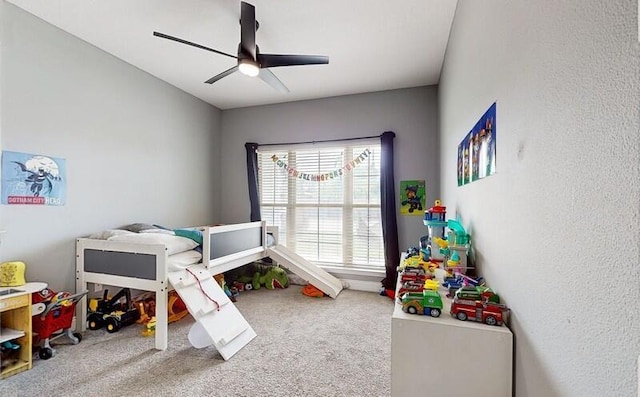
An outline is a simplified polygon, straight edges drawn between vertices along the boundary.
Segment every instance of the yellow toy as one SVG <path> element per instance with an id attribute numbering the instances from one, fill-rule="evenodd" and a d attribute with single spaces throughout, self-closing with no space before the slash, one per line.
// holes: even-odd
<path id="1" fill-rule="evenodd" d="M 145 329 L 141 332 L 142 336 L 151 336 L 155 334 L 155 330 L 157 322 L 155 316 L 151 317 L 149 321 L 145 324 Z"/>
<path id="2" fill-rule="evenodd" d="M 144 302 L 137 302 L 138 310 L 140 312 L 140 316 L 138 320 L 135 322 L 138 324 L 146 324 L 151 318 L 146 312 L 144 305 Z"/>
<path id="3" fill-rule="evenodd" d="M 24 262 L 16 261 L 6 262 L 0 264 L 0 287 L 16 287 L 21 286 L 26 284 L 25 275 L 25 270 L 26 266 Z"/>
<path id="4" fill-rule="evenodd" d="M 436 237 L 433 239 L 433 242 L 437 244 L 440 248 L 440 249 L 444 249 L 448 248 L 448 242 L 442 238 Z"/>
<path id="5" fill-rule="evenodd" d="M 63 307 L 71 306 L 74 302 L 67 299 L 65 299 L 72 295 L 68 292 L 57 292 L 51 299 L 51 303 L 59 303 L 60 306 L 65 306 Z"/>
<path id="6" fill-rule="evenodd" d="M 175 290 L 169 291 L 168 304 L 168 324 L 179 320 L 185 317 L 189 313 L 184 303 Z M 155 317 L 152 318 L 155 320 Z M 154 327 L 155 330 L 155 324 Z"/>
<path id="7" fill-rule="evenodd" d="M 421 259 L 419 257 L 413 256 L 411 257 L 409 257 L 404 260 L 404 267 L 419 267 L 421 263 Z"/>
<path id="8" fill-rule="evenodd" d="M 428 279 L 425 281 L 424 288 L 425 289 L 434 291 L 438 291 L 439 286 L 439 282 L 436 280 L 432 279 Z"/>

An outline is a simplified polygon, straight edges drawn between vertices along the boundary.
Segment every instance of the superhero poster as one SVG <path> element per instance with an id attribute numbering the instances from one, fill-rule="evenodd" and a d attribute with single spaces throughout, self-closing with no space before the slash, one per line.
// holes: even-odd
<path id="1" fill-rule="evenodd" d="M 400 214 L 405 215 L 424 216 L 424 210 L 426 195 L 426 186 L 424 180 L 411 180 L 407 181 L 401 181 L 400 186 L 400 204 L 401 202 Z"/>
<path id="2" fill-rule="evenodd" d="M 66 160 L 54 157 L 17 152 L 2 151 L 2 169 L 1 184 L 2 204 L 14 205 L 19 204 L 38 205 L 61 206 L 65 205 L 66 193 Z"/>
<path id="3" fill-rule="evenodd" d="M 495 173 L 496 165 L 496 104 L 495 101 L 458 146 L 457 163 L 457 181 L 459 186 L 478 180 L 491 175 Z"/>

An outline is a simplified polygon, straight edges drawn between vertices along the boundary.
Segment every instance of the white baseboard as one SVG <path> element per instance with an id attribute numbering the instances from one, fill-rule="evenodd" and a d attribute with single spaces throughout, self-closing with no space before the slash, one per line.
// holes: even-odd
<path id="1" fill-rule="evenodd" d="M 345 279 L 340 279 L 342 282 L 344 287 L 348 289 L 362 291 L 370 292 L 374 292 L 378 293 L 381 287 L 381 283 L 378 281 L 368 281 Z"/>

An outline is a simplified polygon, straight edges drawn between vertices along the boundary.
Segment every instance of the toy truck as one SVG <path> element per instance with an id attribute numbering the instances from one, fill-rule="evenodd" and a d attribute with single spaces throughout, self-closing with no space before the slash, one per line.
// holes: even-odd
<path id="1" fill-rule="evenodd" d="M 463 283 L 462 278 L 456 277 L 448 277 L 444 279 L 443 286 L 448 289 L 448 292 L 446 296 L 450 298 L 454 296 L 455 292 L 462 287 L 463 287 Z"/>
<path id="2" fill-rule="evenodd" d="M 419 314 L 430 315 L 433 317 L 439 317 L 443 307 L 443 303 L 441 297 L 437 291 L 434 291 L 426 289 L 419 293 L 410 292 L 406 293 L 402 296 L 402 310 L 411 314 Z"/>
<path id="3" fill-rule="evenodd" d="M 500 303 L 500 299 L 499 295 L 495 293 L 492 289 L 484 286 L 463 286 L 455 291 L 454 296 L 464 300 L 481 301 L 485 302 Z"/>
<path id="4" fill-rule="evenodd" d="M 424 283 L 427 278 L 431 278 L 423 268 L 419 267 L 417 268 L 409 267 L 404 269 L 400 275 L 401 282 L 412 281 L 420 282 Z"/>
<path id="5" fill-rule="evenodd" d="M 490 325 L 495 325 L 499 326 L 503 324 L 508 310 L 505 305 L 496 303 L 477 300 L 473 300 L 461 299 L 457 293 L 452 302 L 450 311 L 451 315 L 459 320 L 464 321 L 468 320 L 480 322 Z"/>
<path id="6" fill-rule="evenodd" d="M 400 302 L 402 297 L 405 293 L 410 292 L 414 293 L 416 292 L 421 293 L 424 289 L 424 282 L 414 281 L 407 281 L 402 284 L 398 291 L 398 299 Z"/>
<path id="7" fill-rule="evenodd" d="M 140 318 L 140 313 L 138 309 L 133 306 L 129 288 L 122 288 L 116 295 L 109 299 L 108 296 L 108 290 L 105 290 L 102 299 L 91 299 L 89 306 L 89 313 L 87 319 L 89 330 L 96 330 L 106 326 L 108 332 L 113 333 L 119 331 L 121 327 L 127 325 L 135 323 Z M 119 302 L 124 297 L 126 302 Z"/>

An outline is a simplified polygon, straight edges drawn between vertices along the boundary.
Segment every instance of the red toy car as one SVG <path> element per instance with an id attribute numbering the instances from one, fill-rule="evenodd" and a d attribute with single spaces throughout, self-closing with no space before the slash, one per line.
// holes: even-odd
<path id="1" fill-rule="evenodd" d="M 422 267 L 406 267 L 402 272 L 400 276 L 401 278 L 401 282 L 412 281 L 420 282 L 424 282 L 428 278 L 433 277 L 425 271 Z"/>
<path id="2" fill-rule="evenodd" d="M 401 300 L 403 295 L 408 292 L 422 292 L 424 289 L 424 281 L 411 281 L 411 280 L 403 283 L 401 287 L 399 288 L 397 296 L 399 301 Z"/>
<path id="3" fill-rule="evenodd" d="M 499 326 L 503 324 L 506 318 L 507 313 L 509 309 L 505 305 L 489 302 L 485 302 L 477 300 L 470 300 L 462 299 L 456 295 L 456 296 L 452 302 L 450 312 L 452 316 L 462 321 L 468 320 L 482 322 L 489 325 L 495 325 Z"/>

